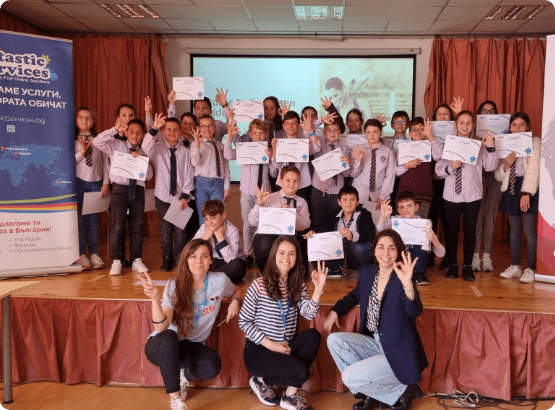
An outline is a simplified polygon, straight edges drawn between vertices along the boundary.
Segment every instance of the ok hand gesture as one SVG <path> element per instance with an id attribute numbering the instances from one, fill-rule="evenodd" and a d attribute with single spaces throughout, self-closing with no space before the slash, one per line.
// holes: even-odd
<path id="1" fill-rule="evenodd" d="M 280 116 L 284 116 L 290 109 L 292 105 L 292 101 L 288 106 L 287 103 L 285 100 L 281 100 L 283 101 L 280 101 L 280 107 L 282 108 L 279 108 L 278 113 Z"/>
<path id="2" fill-rule="evenodd" d="M 404 287 L 410 286 L 414 268 L 417 262 L 418 258 L 415 258 L 413 262 L 410 252 L 402 252 L 402 256 L 403 262 L 398 262 L 394 265 L 394 269 L 399 279 L 402 283 Z"/>
<path id="3" fill-rule="evenodd" d="M 194 138 L 195 142 L 195 148 L 199 149 L 201 142 L 202 142 L 204 138 L 200 131 L 197 129 L 192 129 L 192 131 L 191 132 Z"/>
<path id="4" fill-rule="evenodd" d="M 260 189 L 258 186 L 254 192 L 256 196 L 258 205 L 260 206 L 264 205 L 270 196 L 270 192 L 268 192 L 264 191 L 264 186 L 263 183 Z"/>

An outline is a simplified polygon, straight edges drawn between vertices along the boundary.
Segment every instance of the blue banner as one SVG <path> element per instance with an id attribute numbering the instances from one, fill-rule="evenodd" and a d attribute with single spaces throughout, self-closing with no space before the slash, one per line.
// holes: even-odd
<path id="1" fill-rule="evenodd" d="M 0 31 L 0 270 L 6 270 L 70 265 L 78 256 L 78 250 L 75 181 L 74 118 L 72 52 L 72 42 L 67 40 Z"/>

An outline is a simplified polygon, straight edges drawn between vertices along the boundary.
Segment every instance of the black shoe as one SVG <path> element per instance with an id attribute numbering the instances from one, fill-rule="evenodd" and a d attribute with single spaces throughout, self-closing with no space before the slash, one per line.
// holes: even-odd
<path id="1" fill-rule="evenodd" d="M 255 267 L 255 262 L 253 257 L 249 255 L 246 259 L 247 269 L 250 269 Z"/>
<path id="2" fill-rule="evenodd" d="M 129 268 L 131 267 L 131 263 L 126 259 L 124 258 L 121 260 L 122 264 L 122 268 Z"/>
<path id="3" fill-rule="evenodd" d="M 469 281 L 475 281 L 475 276 L 472 270 L 472 266 L 470 265 L 463 265 L 462 270 L 462 275 L 464 280 Z"/>
<path id="4" fill-rule="evenodd" d="M 364 395 L 363 400 L 353 405 L 353 410 L 371 410 L 374 406 L 376 404 L 376 400 L 370 397 Z"/>
<path id="5" fill-rule="evenodd" d="M 429 283 L 429 281 L 425 273 L 416 273 L 416 283 L 419 285 L 428 285 Z"/>
<path id="6" fill-rule="evenodd" d="M 449 260 L 447 256 L 445 256 L 439 266 L 439 269 L 442 270 L 448 270 L 450 265 L 449 262 Z"/>
<path id="7" fill-rule="evenodd" d="M 415 397 L 418 399 L 422 398 L 423 394 L 418 385 L 417 384 L 413 385 L 408 385 L 405 391 L 398 400 L 392 407 L 391 405 L 391 410 L 409 410 L 411 407 L 412 401 Z"/>
<path id="8" fill-rule="evenodd" d="M 453 265 L 449 265 L 448 271 L 446 275 L 446 278 L 449 279 L 457 279 L 458 275 L 458 265 L 456 264 L 451 264 Z"/>
<path id="9" fill-rule="evenodd" d="M 168 272 L 172 270 L 174 264 L 173 259 L 164 259 L 163 263 L 160 268 L 160 271 L 164 272 Z"/>
<path id="10" fill-rule="evenodd" d="M 430 257 L 428 263 L 428 268 L 431 268 L 435 267 L 435 259 L 434 257 Z"/>

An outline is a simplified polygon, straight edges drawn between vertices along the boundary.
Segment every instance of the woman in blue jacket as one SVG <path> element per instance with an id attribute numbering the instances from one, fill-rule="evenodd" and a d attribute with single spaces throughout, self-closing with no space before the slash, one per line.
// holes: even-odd
<path id="1" fill-rule="evenodd" d="M 364 266 L 360 272 L 360 279 L 354 290 L 336 303 L 325 322 L 324 328 L 329 332 L 335 323 L 339 328 L 338 318 L 345 314 L 353 307 L 360 303 L 360 313 L 361 319 L 359 333 L 332 333 L 327 340 L 328 347 L 341 372 L 343 382 L 354 393 L 364 399 L 353 406 L 353 410 L 370 410 L 377 404 L 390 406 L 394 410 L 403 410 L 410 409 L 413 397 L 421 398 L 422 393 L 417 383 L 421 381 L 421 373 L 428 365 L 423 346 L 416 325 L 416 319 L 422 312 L 423 308 L 413 275 L 413 270 L 417 260 L 412 261 L 399 234 L 393 230 L 387 229 L 377 234 L 372 245 L 372 253 L 375 257 L 377 264 Z"/>

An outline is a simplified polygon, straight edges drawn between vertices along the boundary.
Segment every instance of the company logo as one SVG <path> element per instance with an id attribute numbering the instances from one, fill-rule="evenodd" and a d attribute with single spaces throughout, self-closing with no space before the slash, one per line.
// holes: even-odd
<path id="1" fill-rule="evenodd" d="M 287 229 L 289 232 L 289 233 L 293 233 L 294 229 L 294 227 L 290 225 Z"/>
<path id="2" fill-rule="evenodd" d="M 47 67 L 51 61 L 48 55 L 37 56 L 36 54 L 14 54 L 1 50 L 0 51 L 0 75 L 3 75 L 16 77 L 31 78 L 42 80 L 49 80 L 58 78 L 52 70 Z"/>
<path id="3" fill-rule="evenodd" d="M 399 222 L 397 221 L 395 221 L 392 223 L 393 227 L 398 227 L 399 226 Z"/>
<path id="4" fill-rule="evenodd" d="M 342 256 L 342 251 L 339 249 L 337 249 L 335 253 L 337 256 Z"/>
<path id="5" fill-rule="evenodd" d="M 474 156 L 473 155 L 470 159 L 471 163 L 474 163 L 476 161 L 476 157 Z"/>
<path id="6" fill-rule="evenodd" d="M 527 154 L 531 154 L 532 150 L 529 146 L 527 149 L 526 147 L 525 153 Z"/>

